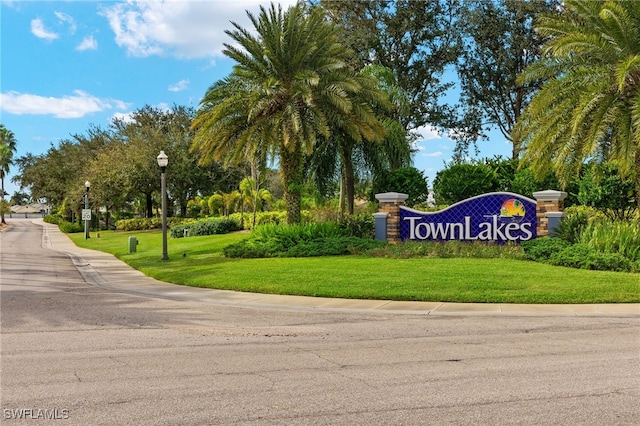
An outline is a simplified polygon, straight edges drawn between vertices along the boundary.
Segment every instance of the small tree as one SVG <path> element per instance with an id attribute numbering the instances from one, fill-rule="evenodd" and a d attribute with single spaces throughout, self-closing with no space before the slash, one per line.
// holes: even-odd
<path id="1" fill-rule="evenodd" d="M 416 204 L 421 203 L 426 201 L 429 193 L 427 178 L 417 169 L 413 167 L 404 167 L 388 172 L 378 183 L 375 189 L 375 193 L 382 192 L 399 192 L 408 194 L 408 198 L 406 202 L 407 206 L 411 207 Z"/>
<path id="2" fill-rule="evenodd" d="M 634 178 L 633 173 L 625 175 L 620 173 L 618 166 L 612 163 L 608 163 L 600 165 L 591 164 L 587 169 L 584 176 L 580 181 L 578 197 L 579 202 L 584 205 L 593 207 L 603 212 L 605 215 L 613 220 L 629 220 L 633 215 L 636 209 L 635 191 Z"/>
<path id="3" fill-rule="evenodd" d="M 496 172 L 488 166 L 484 164 L 479 163 L 477 164 L 455 164 L 437 173 L 434 183 L 434 190 L 437 203 L 452 204 L 471 197 L 496 190 L 498 183 Z"/>

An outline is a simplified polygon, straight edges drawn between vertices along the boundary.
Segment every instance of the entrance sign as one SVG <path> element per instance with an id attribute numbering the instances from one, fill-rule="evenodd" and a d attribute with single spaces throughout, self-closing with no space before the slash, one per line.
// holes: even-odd
<path id="1" fill-rule="evenodd" d="M 433 240 L 439 241 L 452 240 L 471 241 L 475 240 L 501 243 L 526 241 L 537 237 L 536 201 L 517 194 L 506 192 L 495 192 L 481 195 L 464 200 L 437 212 L 423 212 L 400 205 L 400 237 L 401 241 L 412 240 L 416 241 Z"/>

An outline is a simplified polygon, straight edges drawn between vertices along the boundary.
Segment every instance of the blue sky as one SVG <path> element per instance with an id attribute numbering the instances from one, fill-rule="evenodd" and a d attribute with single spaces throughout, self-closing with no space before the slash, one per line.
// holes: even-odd
<path id="1" fill-rule="evenodd" d="M 107 128 L 112 117 L 123 116 L 146 105 L 167 108 L 175 104 L 196 107 L 209 86 L 230 73 L 233 63 L 222 55 L 223 43 L 231 40 L 223 31 L 231 28 L 230 21 L 234 21 L 245 27 L 250 27 L 245 10 L 257 13 L 260 4 L 269 5 L 269 0 L 151 1 L 14 1 L 0 0 L 1 30 L 0 122 L 13 132 L 18 142 L 18 155 L 44 153 L 51 146 L 75 134 L 85 134 L 91 125 Z M 436 173 L 451 156 L 454 145 L 450 139 L 426 129 L 421 129 L 422 139 L 418 143 L 413 165 L 424 172 L 431 184 Z M 510 147 L 499 134 L 492 133 L 492 143 L 480 142 L 480 157 L 509 156 Z M 13 169 L 4 183 L 10 195 L 19 188 L 9 180 L 15 174 Z M 281 0 L 284 8 L 296 0 Z"/>

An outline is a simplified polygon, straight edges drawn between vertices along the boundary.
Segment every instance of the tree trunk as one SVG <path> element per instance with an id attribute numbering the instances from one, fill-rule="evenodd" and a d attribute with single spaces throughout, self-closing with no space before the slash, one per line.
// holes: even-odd
<path id="1" fill-rule="evenodd" d="M 636 201 L 637 211 L 640 216 L 640 146 L 637 146 L 635 153 L 635 177 Z"/>
<path id="2" fill-rule="evenodd" d="M 352 158 L 352 151 L 351 144 L 343 144 L 341 149 L 342 163 L 344 174 L 346 202 L 348 213 L 349 215 L 353 215 L 354 211 L 355 185 L 354 180 L 355 182 Z"/>
<path id="3" fill-rule="evenodd" d="M 301 149 L 300 146 L 296 146 L 294 150 L 291 150 L 286 147 L 281 147 L 280 158 L 281 170 L 284 187 L 284 194 L 287 211 L 287 220 L 288 224 L 297 224 L 301 223 L 301 194 L 303 186 L 303 169 Z"/>
<path id="4" fill-rule="evenodd" d="M 347 204 L 347 212 L 351 215 L 353 214 L 355 198 L 355 179 L 353 173 L 353 162 L 351 159 L 351 149 L 348 147 L 343 147 L 342 154 L 342 166 L 344 170 L 344 185 L 345 193 Z"/>
<path id="5" fill-rule="evenodd" d="M 2 175 L 0 180 L 1 182 L 1 196 L 2 204 L 0 205 L 0 209 L 2 210 L 0 214 L 1 215 L 1 219 L 0 223 L 5 224 L 6 224 L 4 210 L 5 191 L 4 184 L 4 172 L 2 172 Z"/>
<path id="6" fill-rule="evenodd" d="M 148 193 L 145 193 L 146 205 L 146 217 L 149 218 L 153 217 L 152 200 L 152 195 L 149 191 Z"/>

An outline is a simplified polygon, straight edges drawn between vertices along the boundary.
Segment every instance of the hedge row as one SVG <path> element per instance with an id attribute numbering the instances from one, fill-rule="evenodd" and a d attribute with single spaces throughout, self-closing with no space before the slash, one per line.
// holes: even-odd
<path id="1" fill-rule="evenodd" d="M 240 225 L 237 220 L 229 218 L 225 218 L 221 219 L 204 220 L 173 226 L 170 231 L 171 238 L 181 238 L 185 236 L 200 236 L 220 234 L 225 234 L 231 232 L 241 230 Z"/>
<path id="2" fill-rule="evenodd" d="M 162 229 L 162 218 L 153 217 L 155 218 L 139 218 L 118 220 L 115 224 L 117 231 L 134 231 L 141 230 Z M 190 219 L 171 217 L 167 219 L 167 226 L 170 228 L 186 222 L 193 222 L 193 219 Z"/>
<path id="3" fill-rule="evenodd" d="M 522 243 L 522 247 L 529 259 L 557 266 L 562 266 L 582 269 L 627 272 L 640 272 L 640 261 L 635 261 L 618 252 L 604 252 L 596 250 L 586 244 L 582 243 L 571 244 L 559 238 L 549 238 L 545 237 L 527 241 Z"/>
<path id="4" fill-rule="evenodd" d="M 57 224 L 61 232 L 68 233 L 78 233 L 84 231 L 84 225 L 82 224 L 71 222 L 66 221 L 65 219 L 58 215 L 46 215 L 43 219 L 44 222 L 52 224 Z"/>

